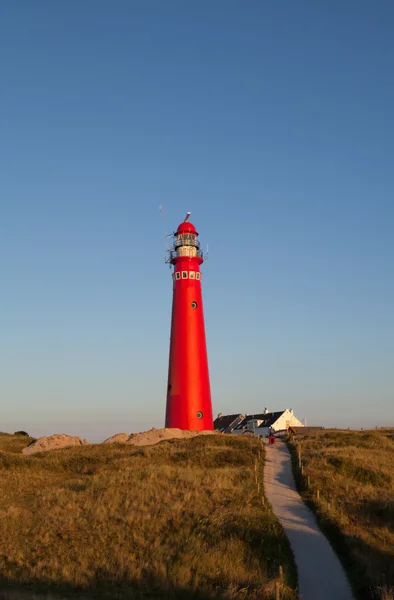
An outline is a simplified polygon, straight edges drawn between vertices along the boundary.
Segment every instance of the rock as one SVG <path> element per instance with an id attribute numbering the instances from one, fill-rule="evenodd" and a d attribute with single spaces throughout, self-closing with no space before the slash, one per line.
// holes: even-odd
<path id="1" fill-rule="evenodd" d="M 75 437 L 64 434 L 55 434 L 49 437 L 44 436 L 40 438 L 22 450 L 22 453 L 26 455 L 30 455 L 35 453 L 48 451 L 56 449 L 68 447 L 73 446 L 79 446 L 86 445 L 87 441 L 78 437 Z"/>

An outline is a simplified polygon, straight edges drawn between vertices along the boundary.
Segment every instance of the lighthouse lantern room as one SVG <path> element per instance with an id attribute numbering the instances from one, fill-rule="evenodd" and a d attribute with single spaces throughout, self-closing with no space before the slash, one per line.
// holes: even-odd
<path id="1" fill-rule="evenodd" d="M 200 266 L 204 260 L 198 239 L 198 234 L 193 224 L 189 222 L 190 212 L 174 234 L 174 243 L 169 253 L 168 262 L 174 265 L 173 282 L 173 298 L 166 412 L 166 427 L 174 427 L 186 430 L 213 430 L 213 422 L 208 363 L 202 298 Z"/>

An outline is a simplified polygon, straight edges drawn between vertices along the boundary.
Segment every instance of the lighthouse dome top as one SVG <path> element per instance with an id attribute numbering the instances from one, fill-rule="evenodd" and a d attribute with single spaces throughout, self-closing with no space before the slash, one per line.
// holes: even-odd
<path id="1" fill-rule="evenodd" d="M 198 234 L 194 225 L 188 221 L 183 221 L 178 227 L 176 234 L 177 235 L 188 233 L 193 234 L 197 236 Z"/>

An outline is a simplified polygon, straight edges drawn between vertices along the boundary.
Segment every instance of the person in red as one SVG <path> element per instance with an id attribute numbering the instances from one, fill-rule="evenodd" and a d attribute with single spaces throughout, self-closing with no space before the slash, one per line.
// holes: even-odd
<path id="1" fill-rule="evenodd" d="M 269 444 L 275 444 L 276 438 L 275 440 L 274 431 L 271 429 L 269 433 Z"/>

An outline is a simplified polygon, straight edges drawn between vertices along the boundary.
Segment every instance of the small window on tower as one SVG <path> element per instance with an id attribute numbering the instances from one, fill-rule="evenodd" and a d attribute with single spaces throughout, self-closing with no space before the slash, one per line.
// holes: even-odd
<path id="1" fill-rule="evenodd" d="M 191 279 L 195 279 L 195 271 L 189 271 L 189 278 Z"/>
<path id="2" fill-rule="evenodd" d="M 201 276 L 201 275 L 198 271 L 196 274 L 196 279 L 199 280 L 200 280 Z"/>
<path id="3" fill-rule="evenodd" d="M 188 278 L 188 272 L 186 271 L 182 271 L 182 278 L 184 279 Z"/>
<path id="4" fill-rule="evenodd" d="M 181 277 L 181 276 L 180 272 L 176 272 L 175 275 L 175 276 L 178 281 Z"/>

